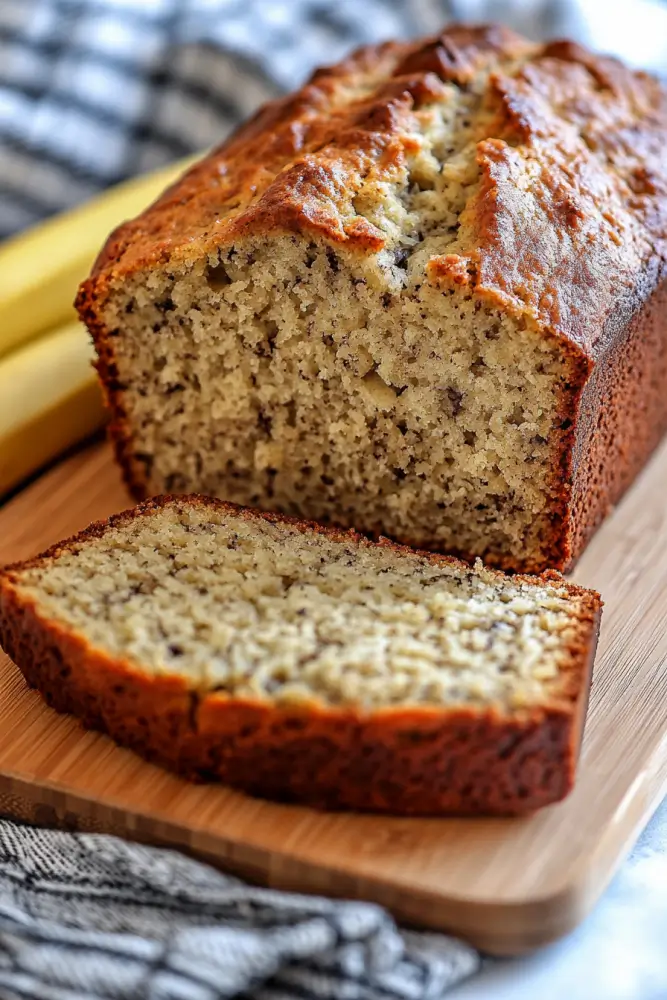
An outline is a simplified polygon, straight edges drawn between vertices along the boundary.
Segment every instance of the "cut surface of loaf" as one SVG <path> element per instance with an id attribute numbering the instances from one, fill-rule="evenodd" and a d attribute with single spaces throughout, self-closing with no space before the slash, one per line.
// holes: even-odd
<path id="1" fill-rule="evenodd" d="M 667 119 L 664 93 L 654 80 L 568 42 L 532 44 L 501 28 L 451 26 L 435 39 L 365 48 L 333 68 L 318 71 L 299 93 L 270 104 L 139 217 L 115 231 L 79 294 L 78 307 L 95 340 L 119 459 L 135 496 L 194 491 L 376 533 L 416 546 L 474 556 L 511 570 L 568 566 L 646 460 L 667 426 L 667 292 L 663 281 L 667 251 Z"/>
<path id="2" fill-rule="evenodd" d="M 561 798 L 571 787 L 582 731 L 600 607 L 598 595 L 569 584 L 557 575 L 509 578 L 495 571 L 310 524 L 202 498 L 161 498 L 98 525 L 29 562 L 4 570 L 0 576 L 0 641 L 31 683 L 54 705 L 188 776 L 212 777 L 269 797 L 340 807 L 414 813 L 527 811 Z"/>

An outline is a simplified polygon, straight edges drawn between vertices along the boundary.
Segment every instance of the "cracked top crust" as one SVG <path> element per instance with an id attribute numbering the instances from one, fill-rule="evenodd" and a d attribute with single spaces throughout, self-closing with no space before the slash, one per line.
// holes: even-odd
<path id="1" fill-rule="evenodd" d="M 510 314 L 567 339 L 580 352 L 594 358 L 662 278 L 667 260 L 667 97 L 656 80 L 564 40 L 537 46 L 502 28 L 451 26 L 434 39 L 364 48 L 336 66 L 319 70 L 299 92 L 271 103 L 167 191 L 151 208 L 113 233 L 80 294 L 79 305 L 88 320 L 103 303 L 109 290 L 134 273 L 215 253 L 235 242 L 279 231 L 327 240 L 341 250 L 371 256 L 398 249 L 397 233 L 362 212 L 368 186 L 412 184 L 411 163 L 419 156 L 426 120 L 434 111 L 471 94 L 469 136 L 476 176 L 447 252 L 433 254 L 424 262 L 421 277 L 436 284 L 465 286 L 472 294 L 493 301 Z"/>

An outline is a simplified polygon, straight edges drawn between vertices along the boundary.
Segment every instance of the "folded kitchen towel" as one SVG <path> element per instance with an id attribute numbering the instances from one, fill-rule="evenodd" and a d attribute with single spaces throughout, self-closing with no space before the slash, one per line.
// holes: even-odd
<path id="1" fill-rule="evenodd" d="M 452 986 L 478 969 L 481 960 L 472 949 L 443 935 L 400 931 L 383 909 L 368 903 L 336 901 L 251 887 L 172 851 L 130 844 L 114 837 L 37 829 L 0 820 L 0 997 L 45 1000 L 213 1000 L 242 996 L 254 1000 L 439 1000 Z"/>

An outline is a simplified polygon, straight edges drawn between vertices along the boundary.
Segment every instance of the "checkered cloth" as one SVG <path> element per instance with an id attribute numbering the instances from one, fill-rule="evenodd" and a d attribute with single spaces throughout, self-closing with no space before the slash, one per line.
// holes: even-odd
<path id="1" fill-rule="evenodd" d="M 263 1000 L 439 1000 L 450 987 L 476 970 L 481 962 L 473 950 L 440 934 L 399 932 L 385 911 L 368 903 L 342 902 L 254 888 L 171 851 L 129 844 L 114 837 L 39 830 L 0 820 L 0 996 L 5 1000 L 215 1000 L 234 997 Z"/>

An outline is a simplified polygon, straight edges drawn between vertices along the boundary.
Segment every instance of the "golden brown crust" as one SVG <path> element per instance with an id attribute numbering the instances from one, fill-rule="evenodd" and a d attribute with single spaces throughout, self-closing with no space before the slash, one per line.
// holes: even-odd
<path id="1" fill-rule="evenodd" d="M 338 65 L 317 72 L 297 94 L 268 104 L 230 139 L 193 168 L 137 219 L 120 227 L 111 236 L 78 300 L 86 320 L 110 285 L 143 268 L 194 257 L 228 245 L 242 234 L 293 230 L 313 233 L 368 254 L 385 245 L 385 235 L 354 210 L 354 196 L 370 173 L 391 179 L 412 148 L 412 114 L 425 102 L 443 98 L 447 84 L 465 87 L 481 68 L 493 69 L 487 101 L 497 113 L 494 134 L 477 145 L 483 188 L 466 211 L 463 226 L 470 252 L 450 256 L 444 267 L 464 276 L 475 291 L 567 338 L 593 356 L 620 297 L 632 286 L 650 258 L 667 254 L 667 100 L 657 81 L 566 41 L 535 46 L 501 27 L 454 25 L 426 42 L 386 44 L 361 50 Z M 432 273 L 443 266 L 436 256 Z"/>
<path id="2" fill-rule="evenodd" d="M 461 224 L 472 251 L 454 262 L 476 292 L 517 316 L 527 316 L 541 328 L 558 333 L 593 360 L 605 349 L 618 327 L 617 310 L 622 303 L 634 312 L 652 291 L 643 280 L 650 263 L 661 254 L 655 240 L 662 240 L 663 255 L 667 246 L 654 212 L 664 211 L 665 163 L 648 165 L 651 157 L 667 153 L 667 116 L 664 96 L 651 79 L 641 88 L 639 78 L 611 60 L 600 60 L 572 46 L 586 62 L 565 61 L 566 44 L 546 46 L 546 55 L 527 64 L 516 76 L 496 74 L 491 84 L 504 118 L 504 136 L 478 143 L 477 153 L 482 179 L 480 190 L 464 211 Z M 637 173 L 646 170 L 662 172 L 663 190 L 636 196 Z M 600 92 L 603 66 L 610 64 L 616 69 L 615 86 Z M 630 127 L 641 136 L 640 151 L 624 149 Z"/>
<path id="3" fill-rule="evenodd" d="M 231 243 L 243 233 L 278 230 L 315 232 L 336 243 L 344 243 L 363 252 L 375 251 L 385 244 L 383 233 L 354 211 L 353 198 L 370 170 L 393 175 L 413 142 L 409 137 L 412 110 L 444 95 L 444 83 L 465 85 L 476 70 L 536 52 L 538 48 L 500 26 L 452 26 L 428 42 L 389 43 L 363 48 L 336 65 L 317 70 L 301 90 L 264 106 L 226 141 L 175 183 L 142 215 L 113 232 L 92 270 L 97 289 L 137 270 L 170 259 L 187 259 Z"/>
<path id="4" fill-rule="evenodd" d="M 174 498 L 158 498 L 91 527 L 26 563 L 5 568 L 0 574 L 0 643 L 52 708 L 78 716 L 86 725 L 107 732 L 118 742 L 192 779 L 219 780 L 253 794 L 325 807 L 430 815 L 449 813 L 516 814 L 528 812 L 562 798 L 572 788 L 583 727 L 600 614 L 600 596 L 560 580 L 559 574 L 547 573 L 541 580 L 559 580 L 581 604 L 578 634 L 571 647 L 571 664 L 559 698 L 543 706 L 506 714 L 495 708 L 411 706 L 365 712 L 313 703 L 294 708 L 277 707 L 266 701 L 236 698 L 217 692 L 200 693 L 189 688 L 185 677 L 150 677 L 126 660 L 112 659 L 71 630 L 41 616 L 34 600 L 20 593 L 20 571 L 84 543 L 125 520 L 148 514 Z M 360 545 L 388 544 L 399 553 L 402 548 L 386 541 L 375 544 L 358 535 L 276 515 L 241 509 L 221 501 L 192 497 L 177 502 L 202 505 L 248 517 L 288 523 Z M 427 553 L 429 561 L 469 567 L 447 557 Z"/>

